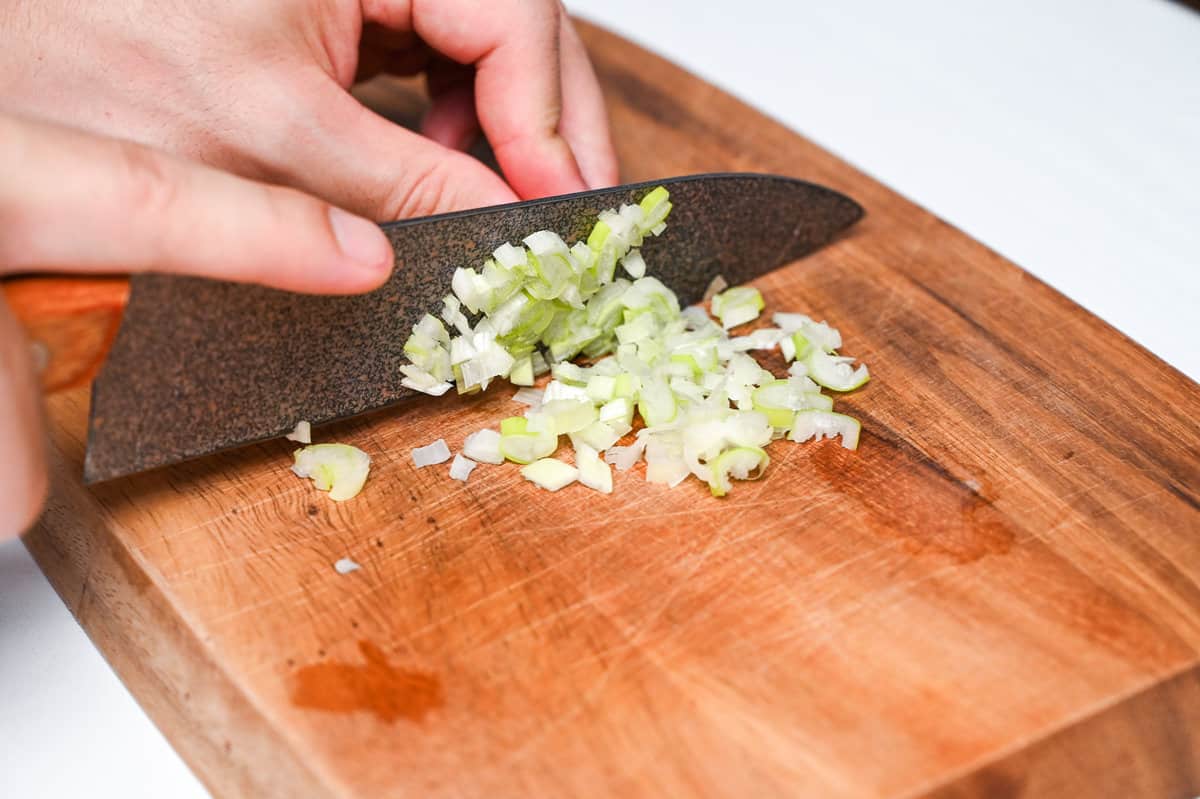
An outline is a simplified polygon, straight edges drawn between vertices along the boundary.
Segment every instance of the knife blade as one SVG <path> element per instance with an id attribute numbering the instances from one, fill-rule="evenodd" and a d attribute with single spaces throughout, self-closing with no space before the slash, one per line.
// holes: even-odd
<path id="1" fill-rule="evenodd" d="M 93 384 L 84 480 L 95 483 L 283 435 L 302 419 L 318 424 L 389 406 L 417 395 L 401 385 L 404 341 L 422 314 L 438 312 L 456 266 L 478 266 L 502 242 L 516 242 L 537 229 L 555 230 L 569 243 L 586 234 L 601 210 L 636 201 L 658 184 L 669 188 L 674 207 L 663 235 L 646 241 L 641 248 L 650 272 L 675 291 L 685 304 L 698 300 L 714 276 L 720 274 L 732 285 L 745 282 L 817 249 L 860 218 L 863 212 L 855 201 L 828 188 L 781 176 L 730 173 L 686 176 L 398 222 L 382 225 L 396 253 L 396 268 L 384 287 L 359 296 L 313 296 L 197 278 L 149 274 L 134 276 L 123 319 L 107 360 Z"/>

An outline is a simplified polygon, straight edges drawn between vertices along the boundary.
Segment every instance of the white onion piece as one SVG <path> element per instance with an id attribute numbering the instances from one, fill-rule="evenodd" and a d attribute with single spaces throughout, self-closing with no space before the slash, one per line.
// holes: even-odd
<path id="1" fill-rule="evenodd" d="M 840 435 L 842 447 L 852 450 L 857 449 L 862 425 L 855 419 L 847 415 L 818 410 L 802 410 L 796 414 L 789 437 L 793 441 L 800 442 L 812 439 L 830 438 Z"/>
<path id="2" fill-rule="evenodd" d="M 627 471 L 641 459 L 645 448 L 645 439 L 639 437 L 634 444 L 627 446 L 615 446 L 608 449 L 605 453 L 605 461 L 611 464 L 619 471 Z"/>
<path id="3" fill-rule="evenodd" d="M 540 407 L 543 402 L 543 391 L 529 387 L 523 387 L 516 392 L 512 397 L 513 401 L 527 405 L 534 408 Z"/>
<path id="4" fill-rule="evenodd" d="M 578 469 L 554 458 L 542 458 L 520 468 L 521 474 L 527 480 L 549 491 L 556 491 L 576 481 L 580 475 Z"/>
<path id="5" fill-rule="evenodd" d="M 365 452 L 353 446 L 342 444 L 314 444 L 295 450 L 292 471 L 301 478 L 311 478 L 317 489 L 329 492 L 330 500 L 345 501 L 355 496 L 361 491 L 370 469 L 371 459 Z"/>
<path id="6" fill-rule="evenodd" d="M 449 476 L 453 479 L 466 482 L 470 474 L 477 466 L 476 462 L 460 454 L 456 454 L 451 464 L 449 471 Z"/>
<path id="7" fill-rule="evenodd" d="M 362 566 L 348 557 L 344 557 L 334 562 L 333 567 L 337 573 L 343 575 L 359 570 Z"/>
<path id="8" fill-rule="evenodd" d="M 729 284 L 720 273 L 711 280 L 704 293 L 703 298 L 703 302 L 708 302 L 715 296 L 728 288 Z"/>
<path id="9" fill-rule="evenodd" d="M 607 463 L 601 460 L 596 449 L 584 443 L 579 443 L 574 446 L 576 467 L 579 472 L 579 482 L 588 487 L 605 494 L 611 494 L 613 490 L 613 481 L 611 468 Z"/>
<path id="10" fill-rule="evenodd" d="M 307 421 L 302 420 L 297 422 L 292 432 L 284 437 L 289 440 L 304 444 L 312 444 L 311 433 L 311 424 Z"/>
<path id="11" fill-rule="evenodd" d="M 500 450 L 500 432 L 490 429 L 483 429 L 469 435 L 465 439 L 462 451 L 464 455 L 477 462 L 495 464 L 504 463 L 504 458 Z"/>
<path id="12" fill-rule="evenodd" d="M 414 448 L 411 453 L 414 464 L 417 468 L 443 463 L 451 458 L 451 453 L 444 439 L 439 438 L 434 442 L 423 447 Z"/>
<path id="13" fill-rule="evenodd" d="M 399 368 L 405 376 L 400 382 L 403 386 L 419 392 L 435 396 L 441 396 L 453 387 L 450 382 L 440 381 L 435 377 L 413 365 L 404 365 Z"/>

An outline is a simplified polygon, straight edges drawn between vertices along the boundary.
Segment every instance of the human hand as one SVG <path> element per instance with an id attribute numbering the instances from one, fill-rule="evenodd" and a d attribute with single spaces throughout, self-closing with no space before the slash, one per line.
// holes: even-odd
<path id="1" fill-rule="evenodd" d="M 335 293 L 363 292 L 381 284 L 390 272 L 394 255 L 379 226 L 291 189 L 259 184 L 127 142 L 98 137 L 65 127 L 0 115 L 0 275 L 43 271 L 108 273 L 155 270 L 253 282 L 297 291 Z M 29 362 L 29 345 L 0 294 L 0 442 L 4 443 L 5 473 L 0 483 L 0 539 L 19 534 L 34 521 L 46 491 L 45 447 L 36 380 Z"/>
<path id="2" fill-rule="evenodd" d="M 566 192 L 617 182 L 616 164 L 600 92 L 582 44 L 558 0 L 229 0 L 217 3 L 162 2 L 139 4 L 135 13 L 122 0 L 0 0 L 0 18 L 7 35 L 0 57 L 0 108 L 47 117 L 92 131 L 135 140 L 254 178 L 298 187 L 358 213 L 384 220 Z M 433 100 L 420 137 L 363 108 L 347 91 L 354 79 L 381 71 L 412 75 L 425 70 Z M 479 128 L 486 134 L 508 183 L 463 151 Z"/>

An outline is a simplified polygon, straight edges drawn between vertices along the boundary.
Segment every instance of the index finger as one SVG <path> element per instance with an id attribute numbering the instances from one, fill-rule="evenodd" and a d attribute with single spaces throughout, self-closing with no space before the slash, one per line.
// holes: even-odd
<path id="1" fill-rule="evenodd" d="M 394 260 L 390 244 L 377 225 L 295 190 L 253 182 L 133 143 L 91 135 L 58 125 L 0 115 L 0 218 L 5 219 L 5 235 L 0 238 L 0 271 L 138 272 L 143 271 L 177 272 L 318 293 L 355 293 L 375 288 L 387 278 Z"/>
<path id="2" fill-rule="evenodd" d="M 559 130 L 563 104 L 560 65 L 561 8 L 556 0 L 450 0 L 436 3 L 412 3 L 412 23 L 416 32 L 428 45 L 457 62 L 476 65 L 475 94 L 479 122 L 508 181 L 521 197 L 530 198 L 587 189 L 574 154 Z"/>

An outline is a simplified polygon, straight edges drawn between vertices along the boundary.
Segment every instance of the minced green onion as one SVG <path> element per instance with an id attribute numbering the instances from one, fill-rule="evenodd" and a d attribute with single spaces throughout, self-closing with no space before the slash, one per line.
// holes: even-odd
<path id="1" fill-rule="evenodd" d="M 476 462 L 521 464 L 524 477 L 553 491 L 576 481 L 605 494 L 612 491 L 612 467 L 625 472 L 644 459 L 647 480 L 674 487 L 692 475 L 707 484 L 715 497 L 732 490 L 732 481 L 761 477 L 770 460 L 764 448 L 784 435 L 795 441 L 839 435 L 844 447 L 857 447 L 859 423 L 832 410 L 835 401 L 822 388 L 840 392 L 855 389 L 870 379 L 866 367 L 838 354 L 842 341 L 839 331 L 802 313 L 774 313 L 773 324 L 732 338 L 728 330 L 756 320 L 766 306 L 761 293 L 752 286 L 727 287 L 723 279 L 714 279 L 707 293 L 715 323 L 700 305 L 681 310 L 676 294 L 651 275 L 640 248 L 645 238 L 663 232 L 671 206 L 668 192 L 662 186 L 647 193 L 639 204 L 603 211 L 585 239 L 570 244 L 548 230 L 497 247 L 481 265 L 456 269 L 439 317 L 426 314 L 414 327 L 404 349 L 411 362 L 403 367 L 405 386 L 435 395 L 455 386 L 460 393 L 480 392 L 500 377 L 522 387 L 513 398 L 527 406 L 524 415 L 502 419 L 499 430 L 481 430 L 466 438 L 462 455 Z M 777 349 L 789 364 L 784 379 L 765 369 L 747 353 Z M 552 457 L 566 434 L 574 451 L 575 467 Z M 644 427 L 625 445 L 636 421 L 640 415 Z M 541 389 L 532 386 L 547 371 L 553 376 Z"/>

